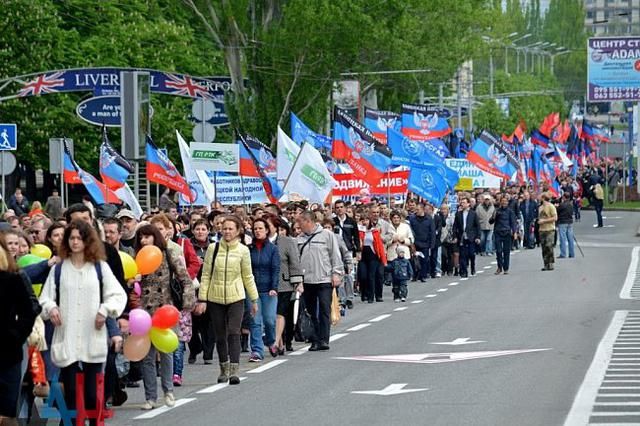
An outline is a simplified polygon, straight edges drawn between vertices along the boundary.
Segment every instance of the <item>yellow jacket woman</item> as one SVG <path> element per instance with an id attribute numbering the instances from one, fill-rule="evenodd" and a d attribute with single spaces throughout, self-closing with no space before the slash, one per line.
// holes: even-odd
<path id="1" fill-rule="evenodd" d="M 199 300 L 226 305 L 248 298 L 252 301 L 258 300 L 258 294 L 251 266 L 250 250 L 237 239 L 229 242 L 223 239 L 218 243 L 210 244 L 205 255 L 199 292 Z M 215 266 L 211 267 L 215 253 Z M 216 244 L 218 249 L 216 254 Z"/>

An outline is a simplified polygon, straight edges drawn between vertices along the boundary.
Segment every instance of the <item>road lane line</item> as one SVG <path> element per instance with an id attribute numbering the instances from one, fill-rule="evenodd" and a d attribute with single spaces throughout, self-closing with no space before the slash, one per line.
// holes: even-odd
<path id="1" fill-rule="evenodd" d="M 302 355 L 308 352 L 308 351 L 311 346 L 309 345 L 308 345 L 296 351 L 292 352 L 287 355 L 292 356 L 297 356 Z"/>
<path id="2" fill-rule="evenodd" d="M 368 321 L 374 323 L 376 322 L 379 322 L 385 319 L 390 317 L 392 315 L 390 314 L 383 314 Z"/>
<path id="3" fill-rule="evenodd" d="M 196 400 L 196 398 L 183 398 L 175 401 L 175 405 L 173 407 L 163 406 L 150 411 L 144 414 L 134 417 L 134 420 L 139 420 L 155 418 L 157 416 L 164 413 Z"/>
<path id="4" fill-rule="evenodd" d="M 433 298 L 438 296 L 435 294 L 428 294 L 430 295 L 426 295 L 425 298 Z"/>
<path id="5" fill-rule="evenodd" d="M 442 289 L 438 289 L 437 292 L 445 292 L 449 290 L 446 288 L 440 288 Z"/>
<path id="6" fill-rule="evenodd" d="M 417 299 L 419 300 L 415 300 L 410 303 L 415 304 L 423 303 L 423 300 Z"/>
<path id="7" fill-rule="evenodd" d="M 635 282 L 638 267 L 638 263 L 640 251 L 640 247 L 637 246 L 633 248 L 631 255 L 631 259 L 623 287 L 620 293 L 619 297 L 622 299 L 632 299 L 631 290 Z"/>
<path id="8" fill-rule="evenodd" d="M 477 273 L 475 274 L 481 274 L 485 272 L 484 270 L 480 270 L 475 272 Z"/>
<path id="9" fill-rule="evenodd" d="M 483 269 L 487 270 L 485 269 L 490 269 L 493 267 L 491 266 L 484 266 Z"/>
<path id="10" fill-rule="evenodd" d="M 211 386 L 200 390 L 195 393 L 199 394 L 210 394 L 225 388 L 229 386 L 229 385 L 228 381 L 227 383 L 222 383 Z M 240 381 L 243 381 L 247 379 L 247 377 L 240 377 Z"/>
<path id="11" fill-rule="evenodd" d="M 460 284 L 457 282 L 453 282 L 448 285 L 450 286 L 456 286 Z"/>
<path id="12" fill-rule="evenodd" d="M 358 331 L 370 326 L 372 324 L 368 323 L 363 323 L 350 328 L 346 331 Z"/>
<path id="13" fill-rule="evenodd" d="M 333 342 L 338 340 L 346 336 L 348 336 L 348 333 L 336 333 L 338 334 L 331 335 L 329 341 L 329 342 Z"/>
<path id="14" fill-rule="evenodd" d="M 493 264 L 491 265 L 497 265 L 497 261 L 493 261 L 489 263 Z"/>
<path id="15" fill-rule="evenodd" d="M 460 281 L 466 281 L 470 279 L 467 277 L 463 277 L 465 278 L 461 278 Z"/>
<path id="16" fill-rule="evenodd" d="M 267 363 L 263 365 L 262 366 L 248 371 L 247 374 L 255 374 L 270 370 L 270 369 L 275 367 L 288 361 L 287 359 L 280 359 L 278 360 L 274 360 Z"/>
<path id="17" fill-rule="evenodd" d="M 397 307 L 399 308 L 395 308 L 394 311 L 396 312 L 403 311 L 408 309 L 408 307 Z M 371 324 L 366 324 L 369 325 Z"/>
<path id="18" fill-rule="evenodd" d="M 606 373 L 614 343 L 626 317 L 627 311 L 616 311 L 611 322 L 598 346 L 592 362 L 578 391 L 573 402 L 571 409 L 565 420 L 564 426 L 581 426 L 589 423 L 590 416 L 594 414 L 593 409 L 601 382 Z"/>

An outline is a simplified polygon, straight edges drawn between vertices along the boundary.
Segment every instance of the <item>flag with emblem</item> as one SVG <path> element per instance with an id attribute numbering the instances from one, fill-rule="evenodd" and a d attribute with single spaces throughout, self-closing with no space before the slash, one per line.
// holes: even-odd
<path id="1" fill-rule="evenodd" d="M 418 195 L 434 206 L 439 207 L 442 203 L 447 192 L 447 185 L 444 179 L 435 166 L 430 167 L 412 168 L 410 171 L 408 183 L 408 190 Z"/>
<path id="2" fill-rule="evenodd" d="M 402 133 L 414 140 L 424 140 L 439 139 L 451 133 L 451 129 L 445 117 L 448 113 L 441 109 L 432 106 L 409 104 L 402 104 Z"/>
<path id="3" fill-rule="evenodd" d="M 321 154 L 310 144 L 304 143 L 296 158 L 283 190 L 284 194 L 288 195 L 290 200 L 292 195 L 298 195 L 312 202 L 323 203 L 331 192 L 335 185 L 335 181 L 326 166 Z"/>
<path id="4" fill-rule="evenodd" d="M 365 107 L 365 118 L 364 125 L 372 132 L 374 137 L 381 142 L 387 144 L 387 129 L 390 128 L 399 131 L 401 130 L 401 123 L 400 114 L 389 111 L 380 111 L 368 108 Z"/>
<path id="5" fill-rule="evenodd" d="M 103 183 L 89 173 L 80 168 L 71 155 L 65 138 L 64 142 L 65 158 L 65 182 L 67 182 L 67 169 L 67 162 L 73 171 L 79 182 L 83 184 L 96 205 L 100 205 L 108 203 L 115 204 L 122 204 L 122 202 L 118 196 Z"/>
<path id="6" fill-rule="evenodd" d="M 280 127 L 278 127 L 277 134 L 277 180 L 283 182 L 286 180 L 293 167 L 294 162 L 300 151 L 300 146 L 295 143 Z"/>
<path id="7" fill-rule="evenodd" d="M 276 202 L 282 196 L 282 191 L 280 186 L 277 181 L 277 173 L 276 160 L 272 151 L 257 138 L 247 134 L 245 135 L 238 133 L 240 138 L 239 142 L 239 155 L 240 159 L 239 172 L 241 176 L 257 177 L 261 178 L 264 189 L 271 202 Z"/>
<path id="8" fill-rule="evenodd" d="M 296 144 L 300 145 L 303 143 L 310 143 L 317 149 L 325 149 L 330 150 L 332 147 L 332 139 L 328 136 L 317 133 L 312 130 L 292 112 L 290 115 L 291 127 L 291 138 Z"/>
<path id="9" fill-rule="evenodd" d="M 101 177 L 105 185 L 112 190 L 116 190 L 121 187 L 124 186 L 129 175 L 134 172 L 133 166 L 120 154 L 116 151 L 110 143 L 108 137 L 106 128 L 103 124 L 102 131 L 102 141 L 100 149 L 99 169 Z"/>
<path id="10" fill-rule="evenodd" d="M 372 186 L 377 186 L 380 180 L 384 178 L 391 163 L 391 150 L 385 145 L 379 142 L 368 129 L 354 118 L 345 110 L 336 107 L 334 111 L 332 157 L 337 160 L 344 160 L 353 170 L 354 174 Z"/>
<path id="11" fill-rule="evenodd" d="M 180 174 L 176 167 L 166 155 L 157 148 L 150 136 L 146 135 L 146 166 L 147 178 L 150 182 L 154 182 L 160 184 L 178 192 L 184 194 L 185 198 L 189 200 L 195 200 L 196 196 L 192 192 L 187 182 Z"/>
<path id="12" fill-rule="evenodd" d="M 185 179 L 191 188 L 195 188 L 198 183 L 203 189 L 207 202 L 210 204 L 214 202 L 216 198 L 216 190 L 211 180 L 208 176 L 205 170 L 196 170 L 193 165 L 189 147 L 184 139 L 181 135 L 177 129 L 176 133 L 182 161 Z M 197 198 L 197 194 L 192 194 L 193 196 L 191 200 L 192 204 Z"/>
<path id="13" fill-rule="evenodd" d="M 467 154 L 467 159 L 472 163 L 482 170 L 500 177 L 510 180 L 517 171 L 519 167 L 518 160 L 512 152 L 504 146 L 504 142 L 494 135 L 485 130 L 480 135 L 474 142 Z"/>

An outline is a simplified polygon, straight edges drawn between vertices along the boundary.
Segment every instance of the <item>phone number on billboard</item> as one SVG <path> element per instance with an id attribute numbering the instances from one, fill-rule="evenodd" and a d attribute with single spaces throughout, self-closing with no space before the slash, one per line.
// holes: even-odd
<path id="1" fill-rule="evenodd" d="M 628 88 L 612 87 L 608 88 L 604 87 L 597 87 L 593 89 L 593 100 L 608 100 L 631 99 L 636 99 L 640 98 L 640 88 Z"/>

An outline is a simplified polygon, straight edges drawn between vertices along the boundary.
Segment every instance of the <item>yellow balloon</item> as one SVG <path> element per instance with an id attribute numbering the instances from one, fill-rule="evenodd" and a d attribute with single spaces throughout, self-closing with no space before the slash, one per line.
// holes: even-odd
<path id="1" fill-rule="evenodd" d="M 169 329 L 163 329 L 152 327 L 149 333 L 150 338 L 152 343 L 157 350 L 164 353 L 172 353 L 178 348 L 179 344 L 178 338 L 176 334 L 173 330 Z"/>
<path id="2" fill-rule="evenodd" d="M 128 280 L 134 277 L 138 274 L 138 269 L 135 260 L 128 254 L 120 250 L 119 253 L 124 272 L 125 279 Z"/>
<path id="3" fill-rule="evenodd" d="M 42 290 L 43 284 L 32 284 L 32 287 L 35 295 L 38 297 L 40 296 Z"/>
<path id="4" fill-rule="evenodd" d="M 43 244 L 35 244 L 31 249 L 31 254 L 32 254 L 45 259 L 50 259 L 52 256 L 52 252 L 50 248 Z"/>

